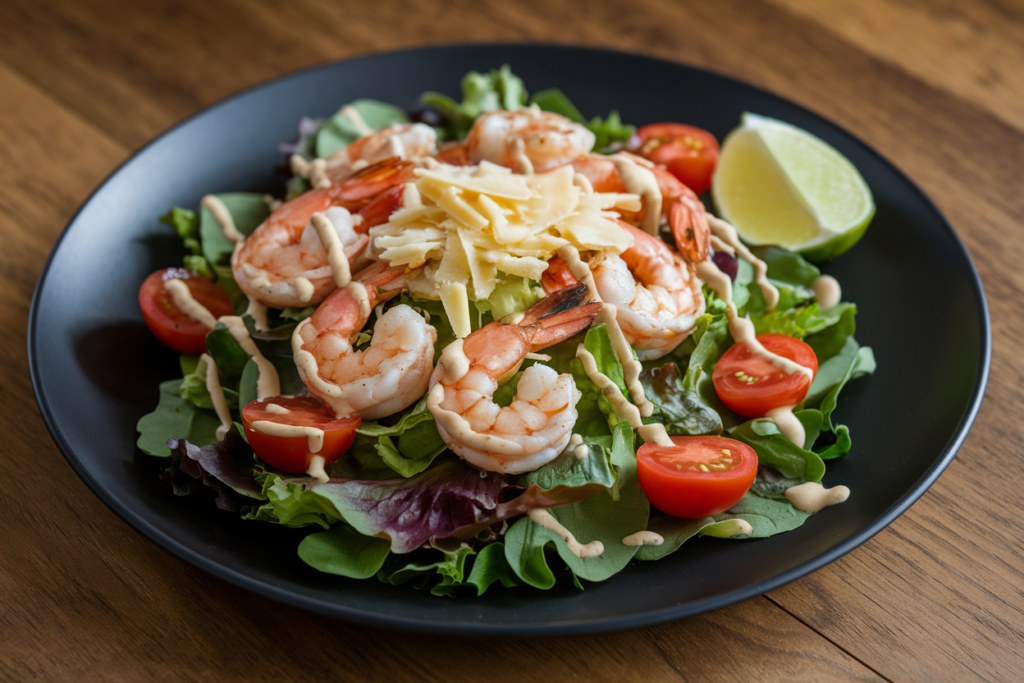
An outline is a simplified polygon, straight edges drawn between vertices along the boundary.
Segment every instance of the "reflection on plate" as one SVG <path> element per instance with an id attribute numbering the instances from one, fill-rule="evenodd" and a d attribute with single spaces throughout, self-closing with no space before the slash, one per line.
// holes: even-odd
<path id="1" fill-rule="evenodd" d="M 82 207 L 58 242 L 39 282 L 30 317 L 29 346 L 32 378 L 41 412 L 58 446 L 88 486 L 127 523 L 184 560 L 246 589 L 293 605 L 363 623 L 442 633 L 485 635 L 577 634 L 636 627 L 708 611 L 768 591 L 818 568 L 858 546 L 889 523 L 921 495 L 955 456 L 978 410 L 989 370 L 990 332 L 983 291 L 971 261 L 949 224 L 923 193 L 871 149 L 820 117 L 764 91 L 711 73 L 650 58 L 607 51 L 551 46 L 475 45 L 389 53 L 312 69 L 248 90 L 194 116 L 148 145 L 113 175 Z M 440 599 L 409 588 L 319 574 L 300 561 L 295 552 L 301 531 L 242 521 L 207 504 L 176 498 L 155 478 L 157 462 L 135 451 L 135 422 L 156 404 L 158 382 L 179 376 L 175 357 L 147 334 L 135 301 L 138 284 L 154 269 L 180 263 L 180 244 L 156 218 L 173 205 L 196 206 L 204 193 L 236 190 L 281 192 L 276 142 L 292 138 L 300 115 L 327 116 L 349 100 L 365 96 L 409 106 L 424 89 L 456 94 L 465 71 L 509 63 L 532 90 L 559 86 L 586 116 L 601 115 L 617 108 L 626 122 L 686 121 L 723 137 L 747 110 L 791 122 L 828 141 L 857 166 L 873 191 L 879 211 L 863 242 L 824 270 L 843 282 L 845 298 L 860 305 L 858 340 L 874 348 L 879 371 L 843 390 L 837 414 L 855 437 L 849 456 L 830 463 L 826 483 L 851 487 L 850 501 L 819 513 L 796 531 L 757 541 L 697 540 L 663 561 L 633 565 L 604 583 L 542 592 L 528 589 L 492 589 L 483 599 Z M 909 331 L 933 326 L 935 320 L 957 320 L 927 345 L 915 344 Z"/>

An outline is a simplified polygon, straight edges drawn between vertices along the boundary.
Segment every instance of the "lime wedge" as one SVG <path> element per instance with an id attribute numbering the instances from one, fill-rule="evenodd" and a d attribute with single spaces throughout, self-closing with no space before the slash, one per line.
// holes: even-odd
<path id="1" fill-rule="evenodd" d="M 829 260 L 848 250 L 862 237 L 875 211 L 871 192 L 856 168 L 834 148 L 806 131 L 781 121 L 745 113 L 740 126 L 725 138 L 712 180 L 712 198 L 722 218 L 733 224 L 744 241 L 753 245 L 775 244 L 799 252 L 812 261 Z"/>

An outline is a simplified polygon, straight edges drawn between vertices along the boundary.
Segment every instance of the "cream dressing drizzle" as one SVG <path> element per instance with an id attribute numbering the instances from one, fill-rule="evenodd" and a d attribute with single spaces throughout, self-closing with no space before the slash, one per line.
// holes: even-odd
<path id="1" fill-rule="evenodd" d="M 356 109 L 350 105 L 345 105 L 339 110 L 338 114 L 348 119 L 355 127 L 361 136 L 367 136 L 372 134 L 376 131 L 370 126 Z"/>
<path id="2" fill-rule="evenodd" d="M 246 237 L 238 231 L 231 215 L 221 199 L 214 195 L 205 195 L 200 203 L 202 207 L 208 209 L 221 228 L 223 233 L 226 238 L 237 245 L 245 241 Z"/>
<path id="3" fill-rule="evenodd" d="M 525 144 L 521 137 L 516 136 L 513 140 L 512 147 L 513 160 L 515 169 L 518 173 L 525 175 L 532 175 L 535 171 L 532 163 L 525 151 Z"/>
<path id="4" fill-rule="evenodd" d="M 654 173 L 629 156 L 622 154 L 615 154 L 608 157 L 615 165 L 627 192 L 640 195 L 644 202 L 644 213 L 640 227 L 649 234 L 657 237 L 662 209 L 662 196 Z"/>
<path id="5" fill-rule="evenodd" d="M 818 482 L 805 482 L 807 483 L 791 487 L 785 491 L 785 496 L 796 509 L 805 512 L 813 513 L 825 507 L 846 501 L 851 493 L 847 486 L 837 486 L 827 490 Z"/>
<path id="6" fill-rule="evenodd" d="M 314 189 L 325 189 L 331 187 L 332 183 L 327 174 L 327 160 L 320 158 L 316 158 L 309 165 L 309 179 L 311 184 Z"/>
<path id="7" fill-rule="evenodd" d="M 593 186 L 589 179 L 584 175 L 580 173 L 575 173 L 573 179 L 573 184 L 580 188 L 585 194 L 594 194 Z"/>
<path id="8" fill-rule="evenodd" d="M 184 280 L 177 278 L 164 280 L 164 288 L 169 293 L 174 304 L 180 311 L 190 318 L 200 323 L 208 329 L 212 329 L 216 324 L 216 319 L 210 311 L 193 297 L 190 289 Z"/>
<path id="9" fill-rule="evenodd" d="M 271 195 L 265 193 L 262 198 L 263 201 L 267 206 L 270 211 L 273 211 L 280 207 L 284 202 L 281 200 L 275 198 Z"/>
<path id="10" fill-rule="evenodd" d="M 216 438 L 221 441 L 232 426 L 232 421 L 224 393 L 219 380 L 218 370 L 211 356 L 205 353 L 200 356 L 200 362 L 206 362 L 206 373 L 205 380 L 206 388 L 211 397 L 214 409 L 222 424 L 216 429 Z"/>
<path id="11" fill-rule="evenodd" d="M 573 453 L 577 461 L 581 461 L 588 457 L 590 450 L 587 446 L 583 445 L 578 445 L 573 449 Z"/>
<path id="12" fill-rule="evenodd" d="M 311 171 L 311 164 L 299 154 L 292 154 L 289 158 L 289 165 L 293 174 L 304 178 L 308 178 Z"/>
<path id="13" fill-rule="evenodd" d="M 351 274 L 349 261 L 344 252 L 344 247 L 333 223 L 323 212 L 313 213 L 311 220 L 323 245 L 327 251 L 327 258 L 335 283 L 338 288 L 346 287 L 351 282 Z"/>
<path id="14" fill-rule="evenodd" d="M 358 304 L 360 308 L 360 314 L 363 319 L 368 319 L 372 309 L 371 304 L 366 286 L 359 282 L 354 281 L 349 283 L 346 287 L 352 297 Z M 429 324 L 429 319 L 426 320 Z"/>
<path id="15" fill-rule="evenodd" d="M 809 369 L 781 356 L 771 353 L 758 342 L 753 324 L 749 319 L 740 317 L 731 296 L 732 290 L 730 277 L 719 270 L 713 261 L 708 260 L 697 264 L 698 277 L 718 294 L 727 305 L 726 312 L 731 336 L 736 343 L 745 343 L 753 353 L 765 359 L 788 374 L 800 372 L 813 378 L 813 372 Z"/>
<path id="16" fill-rule="evenodd" d="M 469 423 L 461 415 L 441 408 L 440 404 L 444 398 L 444 386 L 438 382 L 428 393 L 428 399 L 427 404 L 437 423 L 465 445 L 476 450 L 506 456 L 514 456 L 523 455 L 524 447 L 519 443 L 495 436 L 475 432 Z"/>
<path id="17" fill-rule="evenodd" d="M 641 530 L 622 539 L 622 544 L 628 546 L 659 546 L 664 543 L 664 539 L 661 535 L 651 531 L 645 530 Z"/>
<path id="18" fill-rule="evenodd" d="M 772 419 L 780 430 L 781 434 L 798 447 L 803 448 L 806 440 L 806 432 L 801 422 L 797 419 L 793 413 L 794 406 L 785 406 L 769 410 L 765 416 Z"/>
<path id="19" fill-rule="evenodd" d="M 753 255 L 746 246 L 742 244 L 734 227 L 729 223 L 707 213 L 707 220 L 714 236 L 723 241 L 734 249 L 734 254 L 738 254 L 755 268 L 755 280 L 760 288 L 768 310 L 774 310 L 779 300 L 779 293 L 776 287 L 770 283 L 767 277 L 767 264 Z"/>
<path id="20" fill-rule="evenodd" d="M 723 537 L 748 536 L 753 534 L 753 528 L 751 524 L 745 520 L 740 518 L 735 518 L 718 523 L 716 536 Z"/>
<path id="21" fill-rule="evenodd" d="M 311 324 L 311 318 L 307 318 L 298 324 L 293 332 L 291 340 L 294 362 L 305 380 L 313 384 L 318 392 L 333 398 L 340 398 L 344 392 L 341 387 L 324 381 L 320 376 L 317 360 L 310 352 L 302 348 L 303 342 L 301 332 L 307 324 Z M 350 412 L 340 413 L 335 409 L 337 418 L 346 417 Z"/>
<path id="22" fill-rule="evenodd" d="M 324 441 L 324 431 L 315 427 L 284 424 L 267 420 L 258 420 L 251 423 L 252 428 L 262 433 L 274 436 L 289 437 L 303 436 L 307 438 L 307 447 L 310 453 L 316 454 L 322 449 Z"/>
<path id="23" fill-rule="evenodd" d="M 525 357 L 527 359 L 544 362 L 550 361 L 552 357 L 547 354 L 528 352 Z"/>
<path id="24" fill-rule="evenodd" d="M 265 406 L 266 412 L 274 414 L 287 414 L 291 412 L 288 408 L 274 403 L 270 403 Z"/>
<path id="25" fill-rule="evenodd" d="M 300 301 L 304 302 L 308 302 L 312 297 L 315 292 L 315 288 L 309 279 L 303 276 L 296 276 L 288 280 L 289 285 L 292 287 Z"/>
<path id="26" fill-rule="evenodd" d="M 842 293 L 841 288 L 838 282 L 834 277 L 827 275 L 821 275 L 813 281 L 811 288 L 814 293 L 814 297 L 821 310 L 827 310 L 836 306 L 841 300 Z"/>
<path id="27" fill-rule="evenodd" d="M 710 239 L 710 243 L 716 252 L 724 252 L 735 257 L 736 251 L 732 246 L 715 235 L 711 235 Z"/>
<path id="28" fill-rule="evenodd" d="M 581 559 L 585 559 L 600 556 L 604 551 L 604 547 L 601 541 L 596 540 L 586 544 L 581 544 L 569 530 L 565 527 L 546 509 L 536 508 L 528 513 L 530 520 L 553 532 L 565 541 L 569 551 Z"/>
<path id="29" fill-rule="evenodd" d="M 463 350 L 464 339 L 457 339 L 443 349 L 439 361 L 443 368 L 442 379 L 443 383 L 448 385 L 456 383 L 464 377 L 469 372 L 470 366 L 470 362 Z"/>
<path id="30" fill-rule="evenodd" d="M 329 477 L 326 472 L 325 469 L 326 462 L 324 457 L 319 455 L 312 455 L 306 473 L 311 477 L 315 479 L 320 483 L 325 483 L 329 482 Z"/>
<path id="31" fill-rule="evenodd" d="M 254 320 L 255 328 L 259 331 L 269 331 L 267 315 L 268 310 L 266 305 L 263 304 L 255 299 L 249 298 L 246 313 Z"/>
<path id="32" fill-rule="evenodd" d="M 385 154 L 386 157 L 397 157 L 401 160 L 406 160 L 406 152 L 401 139 L 398 135 L 393 135 L 389 137 L 385 146 L 386 151 Z"/>
<path id="33" fill-rule="evenodd" d="M 259 370 L 259 376 L 257 384 L 257 398 L 263 398 L 280 395 L 280 380 L 276 369 L 272 363 L 264 357 L 250 337 L 247 329 L 241 318 L 236 316 L 223 316 L 218 320 L 225 326 L 242 349 L 253 358 Z"/>

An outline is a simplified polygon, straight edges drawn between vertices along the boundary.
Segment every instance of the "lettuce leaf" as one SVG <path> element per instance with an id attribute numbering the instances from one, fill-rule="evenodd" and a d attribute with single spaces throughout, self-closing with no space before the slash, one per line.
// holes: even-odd
<path id="1" fill-rule="evenodd" d="M 387 420 L 394 422 L 389 426 L 376 421 L 363 421 L 356 430 L 359 434 L 377 439 L 374 447 L 386 465 L 402 477 L 409 478 L 425 470 L 447 447 L 438 432 L 434 418 L 426 406 L 427 398 L 426 395 L 415 404 L 399 414 L 397 421 L 392 417 Z"/>
<path id="2" fill-rule="evenodd" d="M 677 363 L 669 362 L 659 367 L 647 369 L 641 375 L 640 379 L 644 387 L 647 398 L 654 404 L 655 408 L 652 418 L 656 421 L 664 424 L 668 434 L 673 436 L 686 435 L 690 436 L 721 433 L 724 428 L 719 414 L 706 405 L 696 393 L 685 389 Z"/>
<path id="3" fill-rule="evenodd" d="M 204 446 L 217 442 L 216 431 L 221 422 L 212 411 L 199 409 L 180 395 L 182 380 L 170 380 L 160 384 L 160 400 L 154 411 L 142 417 L 137 424 L 137 429 L 140 433 L 136 445 L 147 454 L 160 457 L 170 457 L 173 451 L 167 445 L 168 439 L 179 438 L 186 439 L 195 445 Z"/>
<path id="4" fill-rule="evenodd" d="M 518 578 L 524 582 L 537 588 L 550 589 L 555 583 L 555 575 L 547 563 L 545 548 L 552 546 L 577 577 L 591 581 L 602 581 L 617 573 L 632 559 L 638 548 L 621 544 L 623 537 L 647 527 L 650 506 L 640 487 L 637 477 L 633 429 L 625 422 L 619 422 L 613 432 L 611 459 L 619 474 L 615 487 L 608 491 L 574 503 L 553 508 L 549 512 L 582 543 L 600 541 L 604 547 L 603 554 L 582 560 L 570 551 L 565 541 L 557 534 L 525 516 L 512 525 L 505 537 L 506 558 Z"/>
<path id="5" fill-rule="evenodd" d="M 193 211 L 179 207 L 173 207 L 168 213 L 160 217 L 160 221 L 173 227 L 182 240 L 185 247 L 194 255 L 201 254 L 201 249 L 199 239 L 199 218 Z"/>
<path id="6" fill-rule="evenodd" d="M 387 540 L 363 535 L 340 523 L 327 531 L 310 534 L 301 541 L 298 548 L 298 555 L 306 563 L 319 571 L 359 579 L 364 579 L 376 575 L 383 565 L 390 552 L 390 545 Z"/>
<path id="7" fill-rule="evenodd" d="M 513 587 L 521 584 L 506 557 L 505 547 L 502 542 L 495 542 L 486 546 L 475 556 L 469 577 L 466 579 L 466 583 L 476 587 L 478 597 L 484 594 L 492 584 L 499 582 L 505 587 Z"/>
<path id="8" fill-rule="evenodd" d="M 179 451 L 180 457 L 165 472 L 162 478 L 170 482 L 177 495 L 187 495 L 195 492 L 198 483 L 217 492 L 216 504 L 218 508 L 237 513 L 242 506 L 266 498 L 254 476 L 254 457 L 243 440 L 234 430 L 226 435 L 224 440 L 203 447 L 199 447 L 183 439 L 172 438 L 167 441 L 168 448 Z"/>
<path id="9" fill-rule="evenodd" d="M 437 109 L 446 119 L 441 131 L 443 139 L 452 140 L 459 140 L 465 137 L 477 117 L 484 113 L 501 109 L 508 110 L 521 109 L 527 102 L 527 93 L 523 81 L 512 73 L 509 66 L 505 64 L 500 69 L 492 70 L 485 75 L 472 70 L 462 79 L 461 87 L 463 100 L 459 103 L 447 95 L 431 91 L 424 92 L 419 99 Z"/>
<path id="10" fill-rule="evenodd" d="M 232 218 L 237 229 L 242 234 L 248 236 L 266 219 L 270 212 L 262 194 L 254 193 L 222 193 L 216 195 L 224 204 Z M 202 254 L 212 265 L 222 265 L 226 263 L 234 248 L 234 243 L 225 237 L 219 224 L 207 208 L 201 208 L 199 230 L 202 247 Z"/>
<path id="11" fill-rule="evenodd" d="M 852 336 L 846 338 L 845 342 L 840 350 L 830 358 L 821 364 L 804 401 L 806 406 L 818 407 L 823 416 L 825 429 L 832 432 L 834 428 L 831 418 L 832 413 L 835 409 L 840 391 L 849 381 L 874 372 L 876 365 L 872 349 L 868 347 L 861 347 Z"/>
<path id="12" fill-rule="evenodd" d="M 362 135 L 349 118 L 338 113 L 328 119 L 321 124 L 315 136 L 315 153 L 317 157 L 324 158 L 344 149 Z M 410 120 L 404 109 L 388 103 L 370 99 L 358 99 L 350 103 L 371 129 L 378 130 L 392 124 L 408 123 Z"/>
<path id="13" fill-rule="evenodd" d="M 729 436 L 749 445 L 757 452 L 759 464 L 772 467 L 787 477 L 804 481 L 820 482 L 825 470 L 824 464 L 819 456 L 812 451 L 798 447 L 782 435 L 774 421 L 769 418 L 757 418 L 737 426 L 729 431 Z M 817 432 L 816 424 L 820 425 L 821 417 L 817 411 L 799 411 L 794 414 L 804 425 L 808 432 Z"/>

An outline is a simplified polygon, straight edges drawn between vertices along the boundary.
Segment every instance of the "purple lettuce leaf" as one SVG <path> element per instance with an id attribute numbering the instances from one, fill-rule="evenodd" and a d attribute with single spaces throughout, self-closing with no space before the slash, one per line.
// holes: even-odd
<path id="1" fill-rule="evenodd" d="M 181 455 L 160 477 L 170 483 L 176 495 L 190 495 L 196 493 L 201 485 L 216 491 L 218 495 L 215 502 L 218 508 L 237 513 L 245 505 L 251 505 L 254 499 L 263 500 L 267 498 L 254 477 L 254 460 L 240 436 L 233 429 L 222 441 L 200 448 L 182 439 L 169 439 L 166 444 L 172 451 L 177 450 Z"/>

